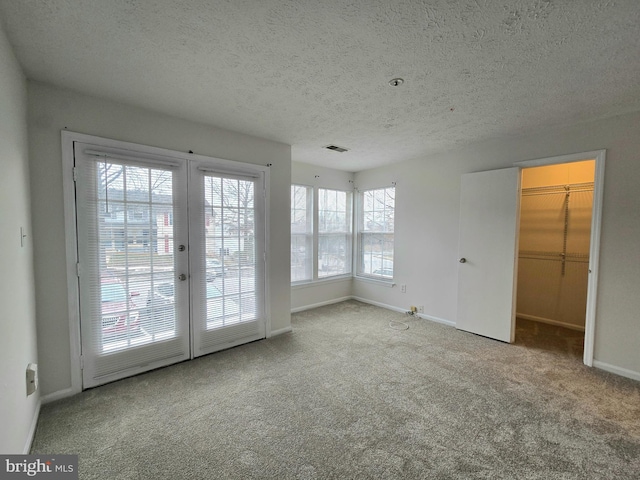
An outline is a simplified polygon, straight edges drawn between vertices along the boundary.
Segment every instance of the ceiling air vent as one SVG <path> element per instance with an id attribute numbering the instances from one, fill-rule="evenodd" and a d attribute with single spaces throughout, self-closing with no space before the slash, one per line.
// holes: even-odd
<path id="1" fill-rule="evenodd" d="M 340 153 L 348 151 L 348 149 L 334 145 L 328 145 L 323 148 L 325 148 L 333 151 L 340 152 Z"/>

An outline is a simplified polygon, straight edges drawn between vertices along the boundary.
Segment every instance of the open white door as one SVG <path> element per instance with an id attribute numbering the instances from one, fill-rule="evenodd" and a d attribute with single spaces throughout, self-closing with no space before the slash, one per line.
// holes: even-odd
<path id="1" fill-rule="evenodd" d="M 509 343 L 514 342 L 515 330 L 515 290 L 516 286 L 520 177 L 520 168 L 503 169 L 462 175 L 461 186 L 458 293 L 458 311 L 456 328 Z"/>
<path id="2" fill-rule="evenodd" d="M 264 297 L 265 259 L 265 176 L 259 172 L 236 174 L 222 172 L 209 162 L 193 162 L 191 164 L 190 244 L 192 273 L 191 286 L 193 349 L 192 353 L 194 357 L 264 338 L 266 334 L 265 301 Z M 204 274 L 196 275 L 205 265 Z"/>

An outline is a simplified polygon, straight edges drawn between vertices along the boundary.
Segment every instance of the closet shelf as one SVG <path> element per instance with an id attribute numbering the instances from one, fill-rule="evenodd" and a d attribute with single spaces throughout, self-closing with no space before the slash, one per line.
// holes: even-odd
<path id="1" fill-rule="evenodd" d="M 547 260 L 545 261 L 559 261 L 579 263 L 589 263 L 589 254 L 573 253 L 554 252 L 534 251 L 519 251 L 519 259 Z"/>
<path id="2" fill-rule="evenodd" d="M 527 188 L 523 188 L 521 192 L 522 196 L 546 195 L 553 194 L 563 194 L 581 192 L 592 192 L 594 188 L 594 182 L 586 182 L 584 183 L 579 183 L 567 185 L 559 185 Z"/>

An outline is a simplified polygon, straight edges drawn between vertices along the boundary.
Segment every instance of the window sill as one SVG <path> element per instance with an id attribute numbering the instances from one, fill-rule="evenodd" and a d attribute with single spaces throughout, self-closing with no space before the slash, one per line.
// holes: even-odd
<path id="1" fill-rule="evenodd" d="M 355 280 L 378 285 L 385 287 L 392 288 L 397 285 L 396 284 L 393 280 L 386 280 L 369 277 L 359 276 L 355 276 L 354 278 Z"/>
<path id="2" fill-rule="evenodd" d="M 303 281 L 291 284 L 291 289 L 295 290 L 297 289 L 308 288 L 326 284 L 341 282 L 347 281 L 353 279 L 352 275 L 348 274 L 349 275 L 343 275 L 326 278 L 314 280 L 307 281 Z"/>

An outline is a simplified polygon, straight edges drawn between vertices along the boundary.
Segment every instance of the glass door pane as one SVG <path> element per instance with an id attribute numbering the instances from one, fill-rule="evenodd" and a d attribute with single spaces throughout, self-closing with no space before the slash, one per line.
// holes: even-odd
<path id="1" fill-rule="evenodd" d="M 187 275 L 188 252 L 179 245 L 186 245 L 187 212 L 186 205 L 186 167 L 177 163 L 172 165 L 131 159 L 113 153 L 95 154 L 95 147 L 77 142 L 75 149 L 77 176 L 76 186 L 78 218 L 79 281 L 80 285 L 82 348 L 84 362 L 83 383 L 85 388 L 184 359 L 189 357 L 188 282 L 179 280 L 181 274 Z"/>
<path id="2" fill-rule="evenodd" d="M 264 337 L 263 297 L 264 255 L 259 252 L 264 252 L 264 202 L 262 180 L 258 178 L 227 175 L 201 170 L 202 165 L 194 164 L 192 171 L 192 208 L 191 225 L 193 313 L 194 333 L 194 356 L 200 355 Z"/>

